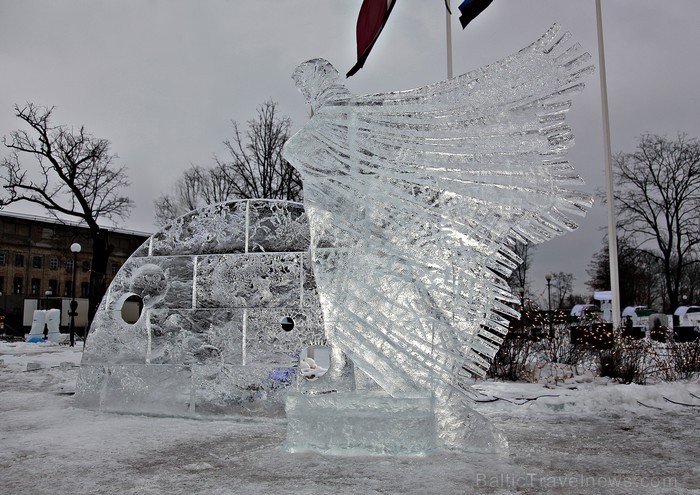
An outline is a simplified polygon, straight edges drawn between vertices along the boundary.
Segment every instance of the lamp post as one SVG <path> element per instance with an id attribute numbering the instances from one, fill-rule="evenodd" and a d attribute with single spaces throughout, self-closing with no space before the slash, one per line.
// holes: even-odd
<path id="1" fill-rule="evenodd" d="M 4 334 L 5 316 L 4 311 L 5 313 L 4 305 L 0 306 L 0 333 Z M 3 294 L 0 290 L 0 301 L 3 295 Z"/>
<path id="2" fill-rule="evenodd" d="M 46 292 L 45 290 L 44 309 L 45 310 L 49 309 L 49 299 L 53 294 L 51 290 L 47 290 Z"/>
<path id="3" fill-rule="evenodd" d="M 553 336 L 552 318 L 551 303 L 551 281 L 553 277 L 552 272 L 545 273 L 545 278 L 547 283 L 548 301 L 548 312 L 549 328 L 549 332 L 550 336 Z"/>
<path id="4" fill-rule="evenodd" d="M 73 243 L 70 247 L 70 249 L 73 254 L 72 279 L 71 280 L 71 297 L 72 299 L 70 305 L 70 345 L 72 348 L 75 344 L 75 317 L 77 313 L 77 303 L 75 299 L 75 283 L 76 273 L 77 255 L 81 250 L 81 245 L 78 243 Z"/>

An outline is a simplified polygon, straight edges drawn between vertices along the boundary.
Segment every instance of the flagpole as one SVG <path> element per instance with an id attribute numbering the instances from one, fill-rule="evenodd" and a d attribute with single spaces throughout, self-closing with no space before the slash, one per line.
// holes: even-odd
<path id="1" fill-rule="evenodd" d="M 595 0 L 597 27 L 600 74 L 601 97 L 603 124 L 603 130 L 607 188 L 608 218 L 608 240 L 611 290 L 612 296 L 612 312 L 613 328 L 619 328 L 621 321 L 620 293 L 619 288 L 618 255 L 616 228 L 616 216 L 613 189 L 613 180 L 612 159 L 609 118 L 606 74 L 602 23 L 601 0 Z"/>
<path id="2" fill-rule="evenodd" d="M 445 0 L 446 7 L 445 11 L 446 27 L 446 38 L 447 60 L 447 76 L 450 80 L 453 76 L 452 51 L 451 17 L 450 13 L 451 9 L 450 0 Z"/>

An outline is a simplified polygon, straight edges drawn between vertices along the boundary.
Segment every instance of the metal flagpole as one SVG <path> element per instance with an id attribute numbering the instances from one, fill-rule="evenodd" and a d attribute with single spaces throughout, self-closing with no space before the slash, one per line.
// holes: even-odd
<path id="1" fill-rule="evenodd" d="M 613 189 L 613 182 L 612 159 L 609 118 L 606 75 L 602 23 L 601 0 L 595 0 L 596 12 L 600 74 L 601 96 L 603 123 L 604 145 L 607 186 L 608 220 L 608 238 L 610 273 L 610 279 L 612 298 L 612 310 L 613 328 L 619 328 L 621 321 L 621 317 L 617 246 L 616 223 L 616 216 Z"/>
<path id="2" fill-rule="evenodd" d="M 451 16 L 450 13 L 451 9 L 450 0 L 445 0 L 446 7 L 445 11 L 446 19 L 446 35 L 447 57 L 447 76 L 449 80 L 453 77 L 452 54 Z"/>

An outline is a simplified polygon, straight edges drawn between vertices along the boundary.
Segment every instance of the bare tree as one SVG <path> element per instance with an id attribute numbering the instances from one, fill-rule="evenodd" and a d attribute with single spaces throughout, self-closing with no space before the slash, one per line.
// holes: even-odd
<path id="1" fill-rule="evenodd" d="M 695 263 L 687 269 L 684 274 L 682 287 L 681 288 L 681 301 L 683 305 L 696 305 L 700 300 L 700 263 Z"/>
<path id="2" fill-rule="evenodd" d="M 176 182 L 172 193 L 163 195 L 155 200 L 155 208 L 156 220 L 159 225 L 164 225 L 173 219 L 190 211 L 206 205 L 221 202 L 238 197 L 232 183 L 229 179 L 229 174 L 220 164 L 210 168 L 192 165 Z"/>
<path id="3" fill-rule="evenodd" d="M 237 123 L 233 120 L 233 138 L 224 142 L 229 156 L 226 160 L 214 155 L 215 165 L 209 168 L 194 165 L 179 178 L 172 193 L 161 196 L 155 202 L 157 222 L 162 225 L 176 217 L 201 206 L 233 199 L 243 199 L 254 198 L 300 201 L 303 196 L 301 176 L 281 155 L 282 147 L 288 138 L 291 122 L 289 118 L 277 116 L 277 103 L 268 100 L 257 108 L 257 118 L 247 121 L 247 129 L 243 132 Z"/>
<path id="4" fill-rule="evenodd" d="M 296 201 L 302 199 L 302 182 L 299 174 L 282 156 L 282 148 L 289 136 L 291 121 L 288 117 L 278 117 L 277 112 L 277 103 L 268 100 L 257 108 L 257 118 L 247 122 L 247 130 L 242 134 L 236 121 L 232 121 L 234 132 L 233 139 L 224 142 L 232 160 L 226 163 L 215 156 L 216 163 L 226 170 L 238 197 L 243 198 L 285 199 Z"/>
<path id="5" fill-rule="evenodd" d="M 618 261 L 620 300 L 621 306 L 644 305 L 651 308 L 663 302 L 664 285 L 658 260 L 658 256 L 652 255 L 648 252 L 634 247 L 631 240 L 624 236 L 618 236 Z M 592 258 L 586 271 L 590 278 L 585 284 L 593 291 L 610 289 L 609 252 L 607 239 L 604 235 L 602 248 Z"/>
<path id="6" fill-rule="evenodd" d="M 531 266 L 531 254 L 535 247 L 534 245 L 518 242 L 516 242 L 513 251 L 516 255 L 522 259 L 522 263 L 512 272 L 508 280 L 509 286 L 514 289 L 519 290 L 523 289 L 523 293 L 527 291 L 528 283 L 528 273 Z"/>
<path id="7" fill-rule="evenodd" d="M 564 306 L 567 297 L 571 295 L 573 288 L 574 277 L 572 273 L 562 272 L 553 273 L 552 280 L 552 290 L 554 297 L 553 304 L 553 308 L 560 309 Z"/>
<path id="8" fill-rule="evenodd" d="M 563 305 L 564 308 L 572 308 L 576 305 L 581 304 L 586 304 L 590 302 L 590 297 L 582 294 L 576 294 L 572 293 L 572 294 L 567 295 Z"/>
<path id="9" fill-rule="evenodd" d="M 621 153 L 615 156 L 617 188 L 615 198 L 618 209 L 621 229 L 636 242 L 635 248 L 645 249 L 649 253 L 660 258 L 668 296 L 668 305 L 664 310 L 671 311 L 678 306 L 684 271 L 698 260 L 698 248 L 700 240 L 700 144 L 697 139 L 689 139 L 684 135 L 679 135 L 674 141 L 657 135 L 643 135 L 634 153 Z"/>
<path id="10" fill-rule="evenodd" d="M 53 109 L 28 103 L 24 107 L 14 106 L 16 116 L 29 126 L 30 130 L 17 130 L 12 132 L 9 139 L 2 137 L 3 144 L 12 151 L 0 161 L 0 173 L 3 180 L 4 193 L 0 198 L 0 207 L 19 202 L 26 202 L 39 205 L 58 220 L 72 218 L 84 223 L 89 228 L 92 244 L 92 261 L 91 266 L 89 320 L 91 320 L 106 289 L 106 274 L 108 259 L 113 247 L 109 243 L 108 234 L 97 222 L 102 219 L 126 218 L 133 205 L 132 201 L 118 192 L 129 185 L 124 167 L 117 167 L 113 164 L 117 156 L 110 153 L 110 141 L 89 135 L 82 126 L 77 130 L 63 126 L 52 126 L 51 121 Z"/>

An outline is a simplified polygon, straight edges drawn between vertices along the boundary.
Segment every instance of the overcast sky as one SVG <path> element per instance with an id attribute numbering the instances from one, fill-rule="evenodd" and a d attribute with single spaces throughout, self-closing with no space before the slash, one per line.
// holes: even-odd
<path id="1" fill-rule="evenodd" d="M 0 135 L 7 135 L 19 126 L 11 106 L 28 102 L 56 106 L 53 122 L 85 127 L 93 134 L 110 140 L 133 184 L 127 192 L 137 205 L 123 228 L 154 232 L 153 199 L 169 190 L 177 177 L 192 164 L 211 165 L 213 153 L 224 155 L 223 140 L 230 136 L 230 119 L 243 123 L 255 116 L 256 107 L 268 98 L 278 102 L 280 111 L 292 118 L 294 132 L 304 124 L 309 113 L 289 76 L 298 64 L 310 58 L 325 57 L 343 74 L 355 63 L 355 24 L 361 0 L 0 0 Z M 602 0 L 613 151 L 632 151 L 642 133 L 700 136 L 699 0 Z M 458 74 L 498 60 L 536 40 L 554 21 L 562 24 L 597 59 L 595 0 L 497 0 L 463 32 L 453 16 L 454 74 Z M 346 83 L 352 93 L 363 94 L 417 87 L 446 78 L 444 0 L 399 0 L 385 29 L 363 69 Z M 580 223 L 581 229 L 537 248 L 531 272 L 531 292 L 543 294 L 545 272 L 573 272 L 577 292 L 587 294 L 585 270 L 593 254 L 599 250 L 607 218 L 600 201 Z M 588 79 L 584 93 L 576 97 L 568 118 L 577 139 L 569 159 L 586 182 L 585 190 L 593 194 L 604 187 L 604 160 L 598 74 Z M 41 214 L 27 207 L 14 206 L 7 210 Z"/>

